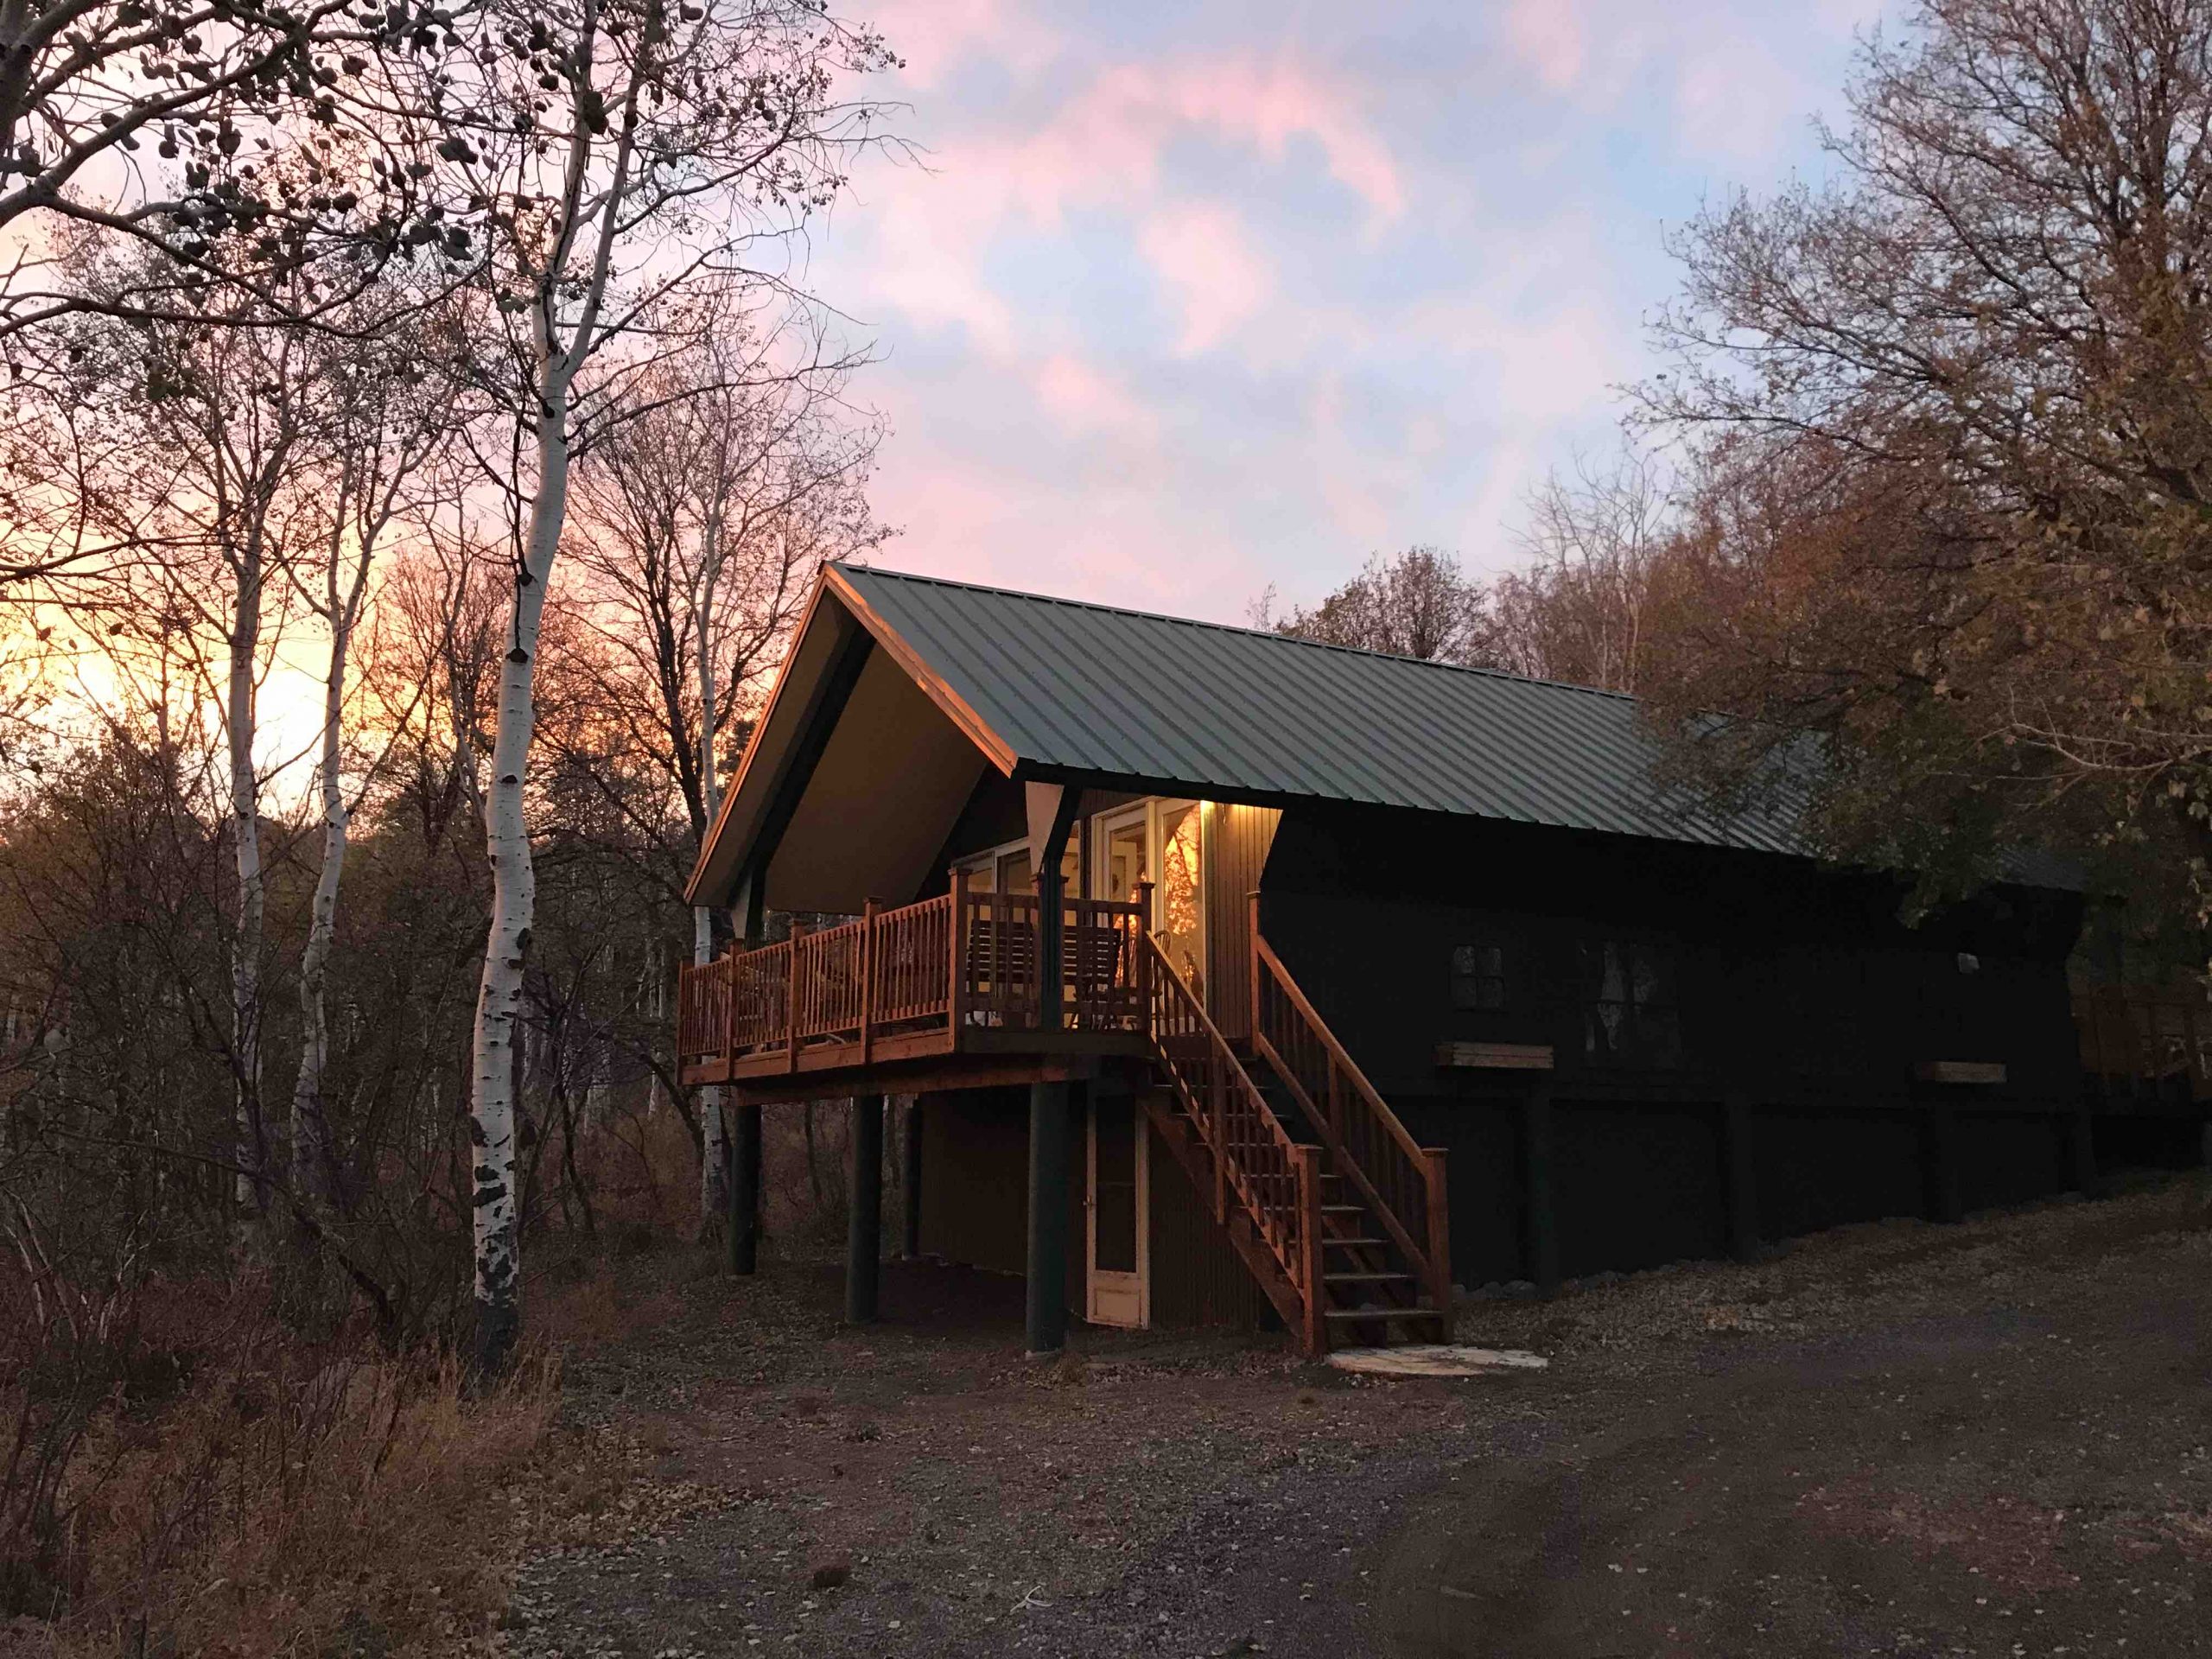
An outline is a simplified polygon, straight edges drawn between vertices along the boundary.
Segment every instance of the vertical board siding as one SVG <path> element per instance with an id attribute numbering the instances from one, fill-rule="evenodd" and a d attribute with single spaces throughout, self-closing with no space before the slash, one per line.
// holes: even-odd
<path id="1" fill-rule="evenodd" d="M 1182 1167 L 1147 1121 L 1149 1262 L 1149 1322 L 1153 1327 L 1224 1325 L 1247 1331 L 1259 1328 L 1272 1311 L 1260 1288 L 1209 1213 Z"/>
<path id="2" fill-rule="evenodd" d="M 1281 816 L 1281 809 L 1217 804 L 1209 809 L 1205 849 L 1206 925 L 1210 1013 L 1225 1036 L 1235 1041 L 1249 1037 L 1251 1028 L 1249 962 L 1250 931 L 1249 895 L 1257 889 Z"/>

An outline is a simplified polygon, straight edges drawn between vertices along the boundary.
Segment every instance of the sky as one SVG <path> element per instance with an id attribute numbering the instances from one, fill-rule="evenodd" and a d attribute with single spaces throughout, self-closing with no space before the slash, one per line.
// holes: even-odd
<path id="1" fill-rule="evenodd" d="M 849 14 L 880 26 L 906 65 L 869 89 L 906 105 L 891 124 L 919 156 L 863 162 L 849 196 L 811 238 L 807 280 L 880 355 L 856 390 L 889 423 L 874 496 L 897 535 L 879 559 L 891 567 L 1236 622 L 1269 585 L 1290 603 L 1315 601 L 1377 551 L 1433 543 L 1480 573 L 1510 566 L 1525 493 L 1550 471 L 1617 445 L 1624 386 L 1656 369 L 1645 321 L 1678 284 L 1665 238 L 1707 202 L 1821 174 L 1815 118 L 1837 118 L 1856 37 L 1878 21 L 1878 0 L 862 0 Z"/>

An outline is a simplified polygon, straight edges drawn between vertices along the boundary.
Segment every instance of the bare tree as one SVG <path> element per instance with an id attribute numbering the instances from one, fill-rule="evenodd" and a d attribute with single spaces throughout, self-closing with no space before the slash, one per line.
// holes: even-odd
<path id="1" fill-rule="evenodd" d="M 1255 624 L 1284 633 L 1328 644 L 1419 658 L 1462 662 L 1480 652 L 1484 595 L 1479 583 L 1466 576 L 1455 556 L 1431 545 L 1414 545 L 1389 558 L 1375 553 L 1360 573 L 1312 608 L 1300 607 L 1278 616 L 1272 588 L 1252 608 Z"/>
<path id="2" fill-rule="evenodd" d="M 423 364 L 392 354 L 388 345 L 325 343 L 320 351 L 331 400 L 327 503 L 316 503 L 322 516 L 319 571 L 296 571 L 308 607 L 329 636 L 317 769 L 321 817 L 321 855 L 300 970 L 301 1058 L 291 1106 L 291 1162 L 294 1195 L 334 1204 L 340 1186 L 324 1093 L 329 1056 L 327 982 L 350 823 L 344 737 L 351 657 L 381 541 L 404 512 L 421 505 L 416 487 L 420 476 L 454 437 L 454 425 Z"/>
<path id="3" fill-rule="evenodd" d="M 1480 631 L 1484 657 L 1495 665 L 1530 676 L 1632 693 L 1641 689 L 1653 588 L 1674 532 L 1666 479 L 1655 459 L 1630 448 L 1602 467 L 1578 458 L 1571 475 L 1553 473 L 1527 503 L 1528 520 L 1518 537 L 1528 566 L 1494 582 Z"/>
<path id="4" fill-rule="evenodd" d="M 568 677 L 626 756 L 641 757 L 677 795 L 684 836 L 667 846 L 668 816 L 660 794 L 629 795 L 588 746 L 563 756 L 601 784 L 633 828 L 637 843 L 660 852 L 653 874 L 678 897 L 720 807 L 726 747 L 781 652 L 821 562 L 860 552 L 881 539 L 864 498 L 880 429 L 849 411 L 845 385 L 855 359 L 827 349 L 818 328 L 758 337 L 734 318 L 686 357 L 659 366 L 639 383 L 651 411 L 612 435 L 578 471 L 575 605 L 597 636 L 599 648 L 575 653 Z M 718 1227 L 723 1211 L 721 1090 L 702 1092 L 695 1126 L 702 1153 L 701 1227 Z M 711 962 L 716 947 L 712 912 L 693 910 L 693 961 Z"/>

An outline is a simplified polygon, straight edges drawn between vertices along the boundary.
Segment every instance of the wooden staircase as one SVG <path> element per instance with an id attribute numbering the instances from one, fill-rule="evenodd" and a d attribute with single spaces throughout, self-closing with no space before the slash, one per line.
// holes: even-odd
<path id="1" fill-rule="evenodd" d="M 1147 1116 L 1249 1270 L 1309 1355 L 1338 1347 L 1448 1339 L 1452 1320 L 1442 1151 L 1420 1148 L 1359 1071 L 1262 941 L 1254 957 L 1255 1037 L 1243 1055 L 1217 1028 L 1202 1003 L 1148 931 L 1141 938 L 1155 1084 L 1140 1096 Z"/>

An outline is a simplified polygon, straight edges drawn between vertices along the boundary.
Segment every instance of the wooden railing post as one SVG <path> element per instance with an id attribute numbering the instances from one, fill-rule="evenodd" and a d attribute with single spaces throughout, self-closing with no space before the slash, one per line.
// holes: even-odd
<path id="1" fill-rule="evenodd" d="M 1230 1150 L 1224 1119 L 1224 1109 L 1227 1080 L 1217 1056 L 1211 1057 L 1207 1072 L 1211 1082 L 1209 1109 L 1212 1122 L 1211 1134 L 1215 1151 L 1215 1182 L 1214 1207 L 1216 1222 L 1225 1225 L 1227 1217 L 1228 1170 Z"/>
<path id="2" fill-rule="evenodd" d="M 965 869 L 954 872 L 951 883 L 949 964 L 950 979 L 947 995 L 949 1024 L 956 1050 L 959 1046 L 965 1019 L 967 918 L 969 873 Z"/>
<path id="3" fill-rule="evenodd" d="M 872 897 L 865 901 L 863 909 L 861 958 L 861 985 L 860 1002 L 861 1065 L 873 1063 L 873 1022 L 875 989 L 879 902 Z"/>
<path id="4" fill-rule="evenodd" d="M 1255 1038 L 1262 1029 L 1261 997 L 1262 971 L 1259 947 L 1260 938 L 1260 892 L 1255 888 L 1248 895 L 1249 924 L 1248 945 L 1248 1036 Z"/>
<path id="5" fill-rule="evenodd" d="M 794 1073 L 798 1070 L 802 944 L 806 931 L 804 925 L 794 922 L 790 928 L 789 946 L 786 1034 L 788 1071 Z"/>
<path id="6" fill-rule="evenodd" d="M 1300 1262 L 1300 1291 L 1304 1317 L 1301 1344 L 1308 1357 L 1319 1357 L 1326 1349 L 1321 1217 L 1320 1148 L 1302 1143 L 1295 1150 Z"/>
<path id="7" fill-rule="evenodd" d="M 1446 1172 L 1447 1154 L 1446 1148 L 1422 1148 L 1428 1259 L 1427 1287 L 1440 1319 L 1440 1340 L 1449 1343 L 1452 1338 L 1452 1291 Z"/>
<path id="8" fill-rule="evenodd" d="M 719 963 L 723 990 L 723 1001 L 721 1040 L 721 1052 L 726 1061 L 734 1064 L 736 1046 L 735 1036 L 737 1009 L 736 949 L 734 945 Z"/>

